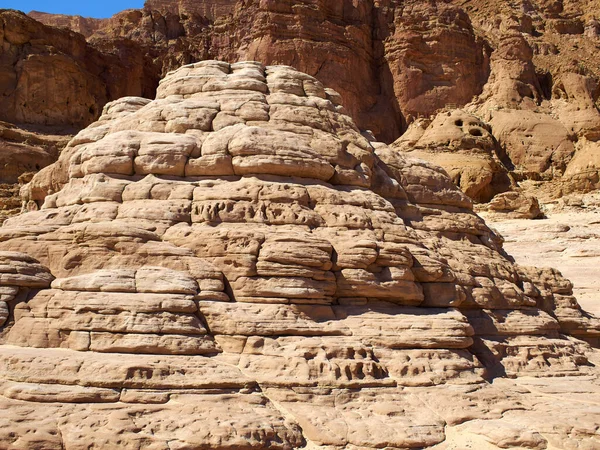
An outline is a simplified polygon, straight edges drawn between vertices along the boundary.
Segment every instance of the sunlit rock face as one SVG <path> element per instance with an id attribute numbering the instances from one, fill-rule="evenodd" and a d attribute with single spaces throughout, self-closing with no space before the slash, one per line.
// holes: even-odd
<path id="1" fill-rule="evenodd" d="M 42 170 L 22 191 L 29 212 L 6 221 L 0 232 L 0 446 L 12 448 L 111 448 L 202 449 L 209 448 L 397 448 L 486 443 L 493 448 L 514 445 L 531 448 L 562 447 L 576 441 L 589 448 L 600 445 L 597 435 L 600 400 L 596 353 L 584 340 L 592 342 L 600 335 L 598 320 L 581 312 L 570 285 L 557 271 L 518 267 L 502 252 L 501 241 L 471 209 L 471 200 L 455 187 L 443 169 L 365 139 L 339 103 L 339 95 L 309 76 L 285 66 L 207 61 L 182 67 L 162 80 L 155 101 L 127 97 L 107 105 L 100 120 L 79 133 L 62 153 L 57 163 Z"/>
<path id="2" fill-rule="evenodd" d="M 463 110 L 457 109 L 438 114 L 434 119 L 421 119 L 411 124 L 406 133 L 390 146 L 394 149 L 434 163 L 445 169 L 455 184 L 468 196 L 476 202 L 489 202 L 495 195 L 508 191 L 516 186 L 506 167 L 498 157 L 500 153 L 498 145 L 490 131 L 490 127 L 475 116 Z"/>

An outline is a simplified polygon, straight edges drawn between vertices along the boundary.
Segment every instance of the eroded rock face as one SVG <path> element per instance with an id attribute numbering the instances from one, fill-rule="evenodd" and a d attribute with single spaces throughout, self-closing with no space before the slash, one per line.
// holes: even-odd
<path id="1" fill-rule="evenodd" d="M 81 129 L 97 119 L 105 102 L 127 95 L 152 95 L 155 87 L 149 87 L 157 77 L 150 74 L 152 63 L 144 58 L 144 54 L 137 45 L 130 42 L 112 42 L 108 52 L 99 45 L 93 48 L 83 36 L 75 32 L 46 26 L 22 13 L 10 10 L 0 10 L 0 23 L 2 27 L 0 38 L 3 47 L 0 53 L 0 119 L 14 124 L 26 124 L 72 126 Z"/>
<path id="2" fill-rule="evenodd" d="M 18 214 L 22 208 L 22 204 L 20 196 L 20 188 L 31 179 L 34 173 L 51 164 L 56 160 L 60 151 L 68 142 L 72 136 L 56 130 L 44 129 L 44 133 L 24 129 L 5 122 L 0 122 L 0 221 L 4 221 L 8 217 Z"/>
<path id="3" fill-rule="evenodd" d="M 600 282 L 599 270 L 600 252 L 600 234 L 598 230 L 598 220 L 600 216 L 600 197 L 598 192 L 582 195 L 568 195 L 553 204 L 545 204 L 545 220 L 518 220 L 513 217 L 509 220 L 504 220 L 496 215 L 488 216 L 488 212 L 482 213 L 488 221 L 494 220 L 493 225 L 506 239 L 504 247 L 518 263 L 523 264 L 557 268 L 573 282 L 575 295 L 585 309 L 597 315 L 600 308 L 596 293 Z"/>
<path id="4" fill-rule="evenodd" d="M 169 71 L 192 61 L 215 59 L 233 62 L 251 58 L 266 64 L 288 64 L 315 77 L 339 93 L 350 115 L 361 130 L 371 130 L 376 139 L 391 143 L 418 122 L 430 122 L 452 109 L 478 118 L 496 141 L 491 159 L 488 151 L 422 151 L 420 155 L 448 169 L 453 180 L 476 202 L 485 201 L 513 186 L 503 172 L 508 171 L 515 181 L 538 180 L 548 182 L 555 198 L 571 192 L 583 192 L 598 188 L 598 169 L 594 154 L 600 136 L 599 87 L 597 0 L 583 2 L 534 0 L 510 3 L 475 0 L 338 1 L 306 0 L 301 1 L 151 0 L 141 9 L 123 11 L 105 20 L 33 12 L 29 15 L 42 23 L 79 32 L 88 40 L 4 12 L 10 46 L 2 58 L 7 76 L 0 83 L 0 89 L 5 85 L 4 118 L 11 121 L 75 123 L 78 128 L 97 118 L 106 102 L 127 95 L 153 97 L 159 79 Z M 24 36 L 29 45 L 11 43 L 15 35 Z"/>
<path id="5" fill-rule="evenodd" d="M 420 120 L 413 123 L 402 137 L 392 144 L 393 149 L 433 162 L 446 170 L 455 184 L 469 197 L 478 202 L 487 202 L 497 194 L 504 192 L 514 187 L 515 183 L 499 157 L 500 150 L 496 141 L 490 131 L 490 127 L 477 117 L 462 110 L 452 110 L 438 115 L 432 120 Z"/>
<path id="6" fill-rule="evenodd" d="M 494 197 L 487 206 L 488 211 L 492 211 L 503 215 L 508 218 L 535 219 L 543 217 L 543 214 L 539 202 L 536 197 L 522 193 L 522 192 L 512 191 L 514 192 L 505 192 Z"/>
<path id="7" fill-rule="evenodd" d="M 337 102 L 340 97 L 313 78 L 286 66 L 207 61 L 183 67 L 164 78 L 154 101 L 128 97 L 107 105 L 100 120 L 78 134 L 63 151 L 58 162 L 38 173 L 24 191 L 30 212 L 8 220 L 0 230 L 1 343 L 0 348 L 0 443 L 13 448 L 69 447 L 92 441 L 102 448 L 178 447 L 187 448 L 382 448 L 427 447 L 483 439 L 500 448 L 509 440 L 534 448 L 567 444 L 571 438 L 591 448 L 598 444 L 598 373 L 591 363 L 598 356 L 586 342 L 600 336 L 599 320 L 584 314 L 571 294 L 572 285 L 557 273 L 519 267 L 504 256 L 499 239 L 471 209 L 471 200 L 454 185 L 441 168 L 365 139 Z M 488 380 L 523 377 L 575 377 L 542 383 L 552 401 L 539 402 L 536 383 L 506 380 L 502 389 Z M 584 403 L 569 393 L 585 392 Z"/>

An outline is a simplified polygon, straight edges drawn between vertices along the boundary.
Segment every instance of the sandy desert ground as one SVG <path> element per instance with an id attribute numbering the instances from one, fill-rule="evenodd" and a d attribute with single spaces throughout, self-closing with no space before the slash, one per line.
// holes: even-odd
<path id="1" fill-rule="evenodd" d="M 554 267 L 560 270 L 562 274 L 573 282 L 575 294 L 584 309 L 596 315 L 600 314 L 600 193 L 596 192 L 580 196 L 567 197 L 557 202 L 544 205 L 546 218 L 537 220 L 515 219 L 506 220 L 496 215 L 484 212 L 479 214 L 505 238 L 504 248 L 520 265 L 531 265 L 543 267 Z"/>

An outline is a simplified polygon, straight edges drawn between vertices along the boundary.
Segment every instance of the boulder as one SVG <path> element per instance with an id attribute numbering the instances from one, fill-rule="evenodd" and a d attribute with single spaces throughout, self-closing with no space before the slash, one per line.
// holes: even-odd
<path id="1" fill-rule="evenodd" d="M 487 206 L 488 210 L 497 213 L 503 214 L 510 218 L 523 219 L 535 219 L 543 217 L 538 200 L 533 196 L 516 191 L 499 194 L 492 199 Z"/>

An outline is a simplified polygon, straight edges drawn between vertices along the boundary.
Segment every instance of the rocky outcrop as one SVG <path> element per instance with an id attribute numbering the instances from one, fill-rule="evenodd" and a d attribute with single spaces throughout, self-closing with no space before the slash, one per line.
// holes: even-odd
<path id="1" fill-rule="evenodd" d="M 71 135 L 61 130 L 53 130 L 46 128 L 42 128 L 44 132 L 40 132 L 34 128 L 26 129 L 17 127 L 10 123 L 0 122 L 0 183 L 7 184 L 17 183 L 23 174 L 36 172 L 52 163 L 57 159 L 61 149 L 70 141 Z"/>
<path id="2" fill-rule="evenodd" d="M 105 103 L 128 94 L 153 97 L 158 76 L 152 74 L 152 62 L 136 42 L 112 40 L 106 49 L 101 43 L 95 47 L 86 42 L 83 36 L 72 31 L 46 26 L 17 11 L 1 10 L 0 15 L 2 49 L 0 55 L 0 155 L 0 221 L 20 211 L 19 178 L 29 180 L 31 175 L 55 161 L 60 151 L 77 131 L 97 119 Z M 71 26 L 73 22 L 64 16 L 56 25 Z"/>
<path id="3" fill-rule="evenodd" d="M 392 83 L 393 93 L 397 100 L 399 109 L 409 123 L 417 117 L 426 117 L 450 105 L 458 106 L 469 103 L 475 95 L 480 94 L 490 74 L 490 49 L 487 42 L 474 29 L 469 15 L 459 2 L 425 2 L 413 0 L 406 2 L 382 2 L 375 6 L 379 14 L 378 21 L 381 27 L 377 34 L 382 34 L 384 83 Z"/>
<path id="4" fill-rule="evenodd" d="M 464 2 L 404 2 L 400 5 L 394 1 L 330 4 L 316 0 L 297 2 L 238 2 L 227 0 L 193 2 L 185 1 L 151 0 L 140 10 L 130 10 L 101 21 L 31 13 L 36 19 L 53 26 L 69 26 L 92 39 L 127 38 L 152 48 L 152 54 L 164 73 L 178 64 L 211 57 L 233 61 L 244 58 L 260 60 L 264 63 L 287 63 L 315 76 L 340 92 L 349 111 L 357 116 L 360 128 L 373 130 L 380 139 L 393 140 L 403 131 L 404 121 L 423 115 L 427 116 L 448 105 L 465 105 L 478 95 L 483 102 L 494 97 L 494 103 L 512 107 L 534 107 L 544 100 L 557 97 L 562 80 L 578 74 L 596 80 L 599 71 L 593 65 L 594 3 L 556 2 L 557 8 L 548 8 L 544 2 L 534 1 L 522 5 L 492 4 L 475 0 Z M 572 65 L 568 57 L 576 51 L 581 66 Z M 326 28 L 330 37 L 325 41 L 320 34 Z M 587 99 L 597 99 L 597 93 L 592 93 Z M 303 51 L 317 48 L 322 51 Z"/>
<path id="5" fill-rule="evenodd" d="M 568 195 L 552 203 L 544 204 L 546 220 L 524 220 L 510 219 L 488 212 L 481 213 L 488 221 L 493 220 L 493 227 L 505 237 L 504 248 L 513 256 L 519 264 L 556 268 L 566 277 L 573 282 L 575 295 L 585 309 L 597 315 L 600 315 L 600 304 L 597 299 L 600 286 L 600 234 L 596 228 L 600 211 L 600 195 L 596 192 L 583 195 Z"/>
<path id="6" fill-rule="evenodd" d="M 487 206 L 488 210 L 493 212 L 502 214 L 509 218 L 532 219 L 542 218 L 543 214 L 538 199 L 532 196 L 516 191 L 500 193 L 492 199 Z"/>
<path id="7" fill-rule="evenodd" d="M 144 8 L 155 11 L 165 11 L 180 16 L 190 14 L 196 14 L 213 21 L 218 18 L 232 14 L 238 0 L 221 0 L 219 1 L 207 0 L 149 0 L 145 2 Z"/>
<path id="8" fill-rule="evenodd" d="M 497 194 L 502 193 L 514 187 L 515 183 L 508 170 L 500 160 L 501 151 L 497 142 L 490 132 L 490 127 L 475 116 L 462 110 L 452 110 L 438 115 L 432 120 L 421 119 L 413 123 L 402 137 L 392 144 L 392 148 L 437 164 L 446 170 L 455 184 L 469 197 L 478 202 L 487 202 Z"/>
<path id="9" fill-rule="evenodd" d="M 460 448 L 484 441 L 488 449 L 516 445 L 531 448 L 598 447 L 599 374 L 594 364 L 599 353 L 583 341 L 600 337 L 600 321 L 584 313 L 572 295 L 570 283 L 554 272 L 519 267 L 504 255 L 499 237 L 472 211 L 472 204 L 439 167 L 365 138 L 339 103 L 339 96 L 314 78 L 286 66 L 204 61 L 172 71 L 159 85 L 156 101 L 129 97 L 107 104 L 100 119 L 71 140 L 56 163 L 40 171 L 23 191 L 31 212 L 7 220 L 0 229 L 0 287 L 2 291 L 0 349 L 0 444 L 16 448 L 66 448 L 90 441 L 101 448 L 425 448 L 448 445 Z"/>
<path id="10" fill-rule="evenodd" d="M 41 169 L 53 163 L 57 158 L 61 149 L 67 144 L 71 137 L 69 131 L 54 129 L 44 126 L 41 133 L 35 128 L 24 129 L 5 122 L 0 122 L 0 221 L 19 213 L 22 206 L 20 195 L 20 189 L 22 185 L 30 181 L 33 175 Z"/>
<path id="11" fill-rule="evenodd" d="M 493 153 L 453 149 L 419 152 L 449 169 L 454 180 L 458 180 L 460 159 L 467 155 L 475 161 L 459 184 L 478 203 L 513 187 L 505 171 L 518 183 L 524 180 L 552 181 L 553 196 L 597 188 L 597 166 L 587 162 L 600 136 L 600 115 L 598 108 L 600 67 L 596 63 L 596 2 L 546 1 L 536 0 L 520 3 L 470 1 L 409 1 L 325 2 L 318 0 L 295 2 L 208 0 L 198 2 L 151 0 L 140 10 L 128 10 L 103 20 L 32 13 L 32 17 L 52 26 L 68 27 L 83 34 L 94 48 L 128 63 L 129 79 L 139 77 L 139 67 L 144 67 L 142 95 L 151 97 L 160 76 L 183 64 L 211 58 L 232 62 L 248 59 L 267 64 L 287 64 L 309 74 L 338 92 L 348 112 L 355 118 L 360 129 L 371 130 L 378 140 L 390 143 L 401 136 L 414 121 L 431 123 L 437 114 L 457 109 L 477 118 L 495 141 Z M 83 76 L 90 95 L 72 94 L 94 105 L 90 117 L 96 118 L 105 102 L 124 95 L 140 95 L 140 82 L 118 82 L 121 91 L 105 95 L 105 89 Z M 110 80 L 105 83 L 112 89 L 117 83 Z M 62 89 L 75 89 L 63 83 Z M 38 105 L 39 112 L 48 106 Z"/>
<path id="12" fill-rule="evenodd" d="M 0 15 L 2 30 L 0 37 L 3 49 L 0 55 L 0 120 L 16 124 L 25 124 L 84 127 L 97 119 L 105 102 L 127 95 L 152 96 L 154 91 L 153 80 L 156 76 L 151 75 L 145 67 L 149 66 L 139 46 L 131 42 L 112 42 L 110 52 L 102 52 L 88 44 L 83 36 L 71 31 L 46 26 L 17 11 L 1 10 Z"/>
<path id="13" fill-rule="evenodd" d="M 38 11 L 31 11 L 26 15 L 46 25 L 59 28 L 66 28 L 81 34 L 85 37 L 89 37 L 100 29 L 106 21 L 102 19 L 97 19 L 79 16 L 75 16 L 59 14 L 54 14 Z"/>

